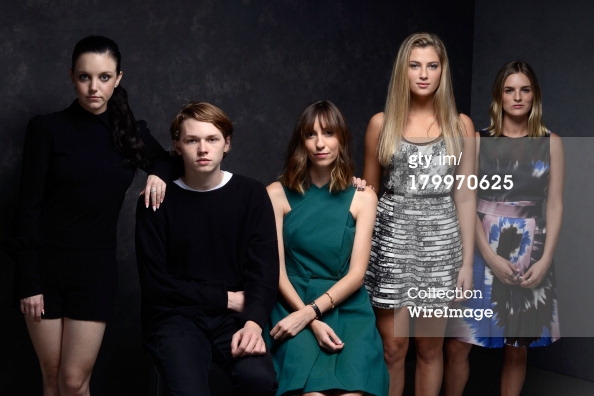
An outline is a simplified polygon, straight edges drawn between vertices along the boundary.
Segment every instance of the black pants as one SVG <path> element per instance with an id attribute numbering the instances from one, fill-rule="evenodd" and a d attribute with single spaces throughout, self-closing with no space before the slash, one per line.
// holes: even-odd
<path id="1" fill-rule="evenodd" d="M 210 396 L 208 378 L 213 354 L 220 357 L 222 365 L 230 371 L 235 395 L 250 395 L 259 396 L 274 395 L 277 387 L 275 371 L 270 354 L 232 359 L 230 347 L 232 335 L 241 328 L 231 315 L 205 316 L 194 318 L 178 315 L 162 320 L 145 345 L 163 380 L 166 389 L 170 396 Z"/>

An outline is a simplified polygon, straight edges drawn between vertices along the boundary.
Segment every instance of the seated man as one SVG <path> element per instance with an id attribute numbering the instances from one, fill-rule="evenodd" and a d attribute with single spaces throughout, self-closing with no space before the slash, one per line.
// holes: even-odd
<path id="1" fill-rule="evenodd" d="M 276 299 L 279 276 L 278 250 L 273 209 L 264 186 L 254 180 L 221 170 L 221 163 L 230 148 L 233 126 L 226 113 L 209 103 L 189 102 L 179 112 L 171 125 L 171 133 L 176 152 L 183 158 L 184 175 L 168 187 L 165 201 L 157 211 L 145 208 L 144 198 L 139 199 L 137 210 L 136 245 L 142 295 L 142 310 L 145 347 L 155 364 L 170 395 L 209 395 L 208 372 L 213 355 L 222 356 L 225 366 L 230 371 L 235 395 L 273 395 L 277 387 L 274 368 L 262 336 L 262 330 Z"/>

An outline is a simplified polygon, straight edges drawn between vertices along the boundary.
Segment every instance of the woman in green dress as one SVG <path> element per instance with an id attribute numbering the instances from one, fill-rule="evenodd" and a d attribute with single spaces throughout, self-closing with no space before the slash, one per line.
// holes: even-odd
<path id="1" fill-rule="evenodd" d="M 275 212 L 279 244 L 280 262 L 279 300 L 271 315 L 270 344 L 279 383 L 278 395 L 359 395 L 368 394 L 382 396 L 387 394 L 388 378 L 383 356 L 381 339 L 375 325 L 375 317 L 363 282 L 369 259 L 377 201 L 375 193 L 369 189 L 357 191 L 351 184 L 354 168 L 350 153 L 350 134 L 340 110 L 330 101 L 319 101 L 311 104 L 304 109 L 295 127 L 288 149 L 287 159 L 279 181 L 271 184 L 268 189 Z"/>

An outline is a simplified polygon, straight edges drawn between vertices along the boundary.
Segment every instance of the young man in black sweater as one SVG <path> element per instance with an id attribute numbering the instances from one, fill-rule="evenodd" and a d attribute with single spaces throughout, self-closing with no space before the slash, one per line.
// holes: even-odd
<path id="1" fill-rule="evenodd" d="M 153 359 L 170 395 L 209 395 L 208 372 L 213 355 L 218 357 L 230 371 L 235 395 L 274 395 L 276 387 L 274 368 L 262 336 L 262 330 L 276 298 L 279 277 L 278 249 L 273 210 L 264 186 L 249 178 L 221 171 L 221 162 L 229 150 L 233 128 L 230 120 L 223 111 L 208 103 L 190 102 L 181 109 L 172 123 L 171 132 L 176 151 L 183 159 L 185 174 L 168 188 L 166 200 L 157 211 L 145 208 L 144 198 L 140 199 L 137 208 L 136 245 L 142 293 L 142 310 L 145 347 Z"/>

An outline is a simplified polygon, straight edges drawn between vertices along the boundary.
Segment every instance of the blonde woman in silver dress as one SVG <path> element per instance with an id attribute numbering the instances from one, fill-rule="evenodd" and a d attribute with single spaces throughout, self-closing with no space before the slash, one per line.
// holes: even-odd
<path id="1" fill-rule="evenodd" d="M 446 309 L 452 300 L 451 295 L 456 289 L 469 290 L 472 282 L 472 253 L 476 203 L 475 194 L 466 181 L 473 172 L 475 153 L 473 124 L 469 117 L 457 112 L 453 95 L 448 59 L 443 42 L 434 34 L 418 33 L 410 36 L 402 43 L 395 62 L 384 112 L 372 116 L 366 131 L 363 178 L 378 191 L 383 174 L 385 191 L 379 201 L 369 268 L 367 272 L 366 283 L 377 318 L 377 325 L 383 340 L 384 355 L 390 374 L 390 395 L 401 395 L 404 388 L 404 364 L 409 342 L 409 326 L 412 321 L 409 308 Z M 417 352 L 415 394 L 437 395 L 441 386 L 443 367 L 442 345 L 447 319 L 421 316 L 414 319 L 414 339 Z M 424 296 L 422 292 L 429 290 L 448 292 L 446 298 Z M 459 176 L 464 183 L 446 183 Z"/>

